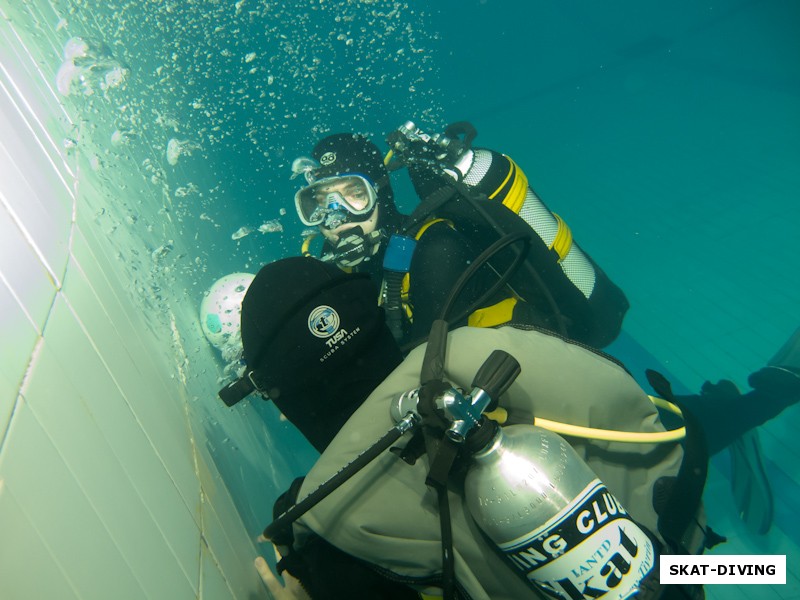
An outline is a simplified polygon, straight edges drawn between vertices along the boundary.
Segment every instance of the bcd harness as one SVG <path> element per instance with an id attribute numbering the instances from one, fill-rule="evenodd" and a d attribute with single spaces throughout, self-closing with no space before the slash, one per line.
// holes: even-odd
<path id="1" fill-rule="evenodd" d="M 491 225 L 492 213 L 503 213 L 509 211 L 518 217 L 527 200 L 539 201 L 528 186 L 527 176 L 510 157 L 494 153 L 494 162 L 505 162 L 508 170 L 495 189 L 484 195 L 460 181 L 448 181 L 446 186 L 438 189 L 425 197 L 398 234 L 391 235 L 383 261 L 384 275 L 381 300 L 387 312 L 387 320 L 397 340 L 403 337 L 403 320 L 413 324 L 413 307 L 409 297 L 411 288 L 411 263 L 417 243 L 433 226 L 441 223 L 456 231 L 464 232 L 464 209 L 450 210 L 459 197 L 467 197 L 471 205 L 489 211 L 488 215 L 475 211 L 468 211 L 479 218 L 485 218 L 497 233 L 508 233 L 508 228 L 503 224 Z M 518 302 L 526 299 L 529 286 L 508 285 L 505 293 L 507 297 L 488 306 L 482 306 L 469 313 L 467 324 L 476 327 L 492 327 L 511 322 Z M 551 256 L 550 262 L 560 265 L 573 249 L 573 239 L 571 229 L 561 217 L 547 211 L 557 224 L 557 230 L 550 243 L 546 243 L 535 229 L 521 218 L 515 219 L 516 229 L 527 233 L 546 247 Z M 526 274 L 532 280 L 554 316 L 558 332 L 565 336 L 569 333 L 557 305 L 535 267 L 529 264 Z"/>
<path id="2" fill-rule="evenodd" d="M 491 306 L 477 309 L 470 314 L 468 320 L 468 325 L 476 327 L 491 327 L 511 322 L 513 314 L 513 310 L 520 298 L 512 292 L 509 297 Z M 560 263 L 572 248 L 572 234 L 570 228 L 561 217 L 553 213 L 558 223 L 558 231 L 555 238 L 548 248 L 556 254 Z M 401 301 L 406 318 L 413 323 L 413 308 L 409 301 L 409 292 L 411 285 L 409 272 L 404 272 L 401 287 Z M 457 229 L 452 221 L 444 218 L 432 218 L 421 226 L 414 235 L 413 239 L 418 242 L 430 227 L 438 223 L 444 223 L 453 230 Z M 507 198 L 501 203 L 514 211 Z"/>

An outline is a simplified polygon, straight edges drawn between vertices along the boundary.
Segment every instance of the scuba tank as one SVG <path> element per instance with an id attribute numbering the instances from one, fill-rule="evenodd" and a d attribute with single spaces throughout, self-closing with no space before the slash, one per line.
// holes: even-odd
<path id="1" fill-rule="evenodd" d="M 599 348 L 606 346 L 617 337 L 629 304 L 624 294 L 573 239 L 571 230 L 563 219 L 548 209 L 528 183 L 527 177 L 511 158 L 489 149 L 470 147 L 477 131 L 468 123 L 453 123 L 441 134 L 428 135 L 409 120 L 386 138 L 391 149 L 385 161 L 391 171 L 406 165 L 415 189 L 422 201 L 399 233 L 411 237 L 434 217 L 452 222 L 455 228 L 480 251 L 495 239 L 511 233 L 523 233 L 532 240 L 528 257 L 509 283 L 512 299 L 523 299 L 528 308 L 521 307 L 523 323 L 529 321 L 577 341 Z M 518 254 L 511 248 L 492 258 L 492 266 L 496 272 L 505 272 Z M 496 315 L 487 318 L 494 325 L 509 321 L 499 303 Z M 475 327 L 487 320 L 486 314 L 475 314 Z"/>
<path id="2" fill-rule="evenodd" d="M 567 600 L 582 600 L 587 597 L 614 600 L 630 597 L 654 568 L 656 557 L 654 546 L 647 534 L 634 522 L 619 502 L 564 439 L 551 431 L 531 425 L 512 425 L 502 429 L 494 423 L 492 430 L 494 434 L 488 444 L 472 452 L 472 463 L 465 478 L 465 499 L 472 517 L 484 533 L 493 541 L 512 567 L 527 578 L 533 588 Z"/>
<path id="3" fill-rule="evenodd" d="M 447 427 L 432 460 L 429 481 L 438 477 L 443 484 L 450 466 L 441 471 L 440 463 L 455 460 L 456 453 L 468 462 L 464 483 L 464 499 L 473 520 L 495 545 L 510 567 L 523 577 L 532 589 L 566 600 L 602 597 L 609 600 L 628 598 L 639 590 L 644 579 L 653 573 L 646 585 L 651 585 L 658 575 L 654 569 L 657 553 L 654 543 L 564 438 L 549 430 L 528 423 L 503 427 L 483 416 L 484 411 L 495 408 L 498 400 L 520 372 L 519 362 L 504 352 L 495 350 L 476 375 L 470 395 L 438 383 L 437 367 L 428 367 L 422 378 L 438 389 L 436 397 L 425 393 L 426 385 L 401 396 L 391 408 L 392 417 L 399 426 L 416 414 L 418 423 L 432 425 L 436 422 Z M 442 350 L 434 347 L 425 360 Z M 434 346 L 439 336 L 433 331 Z M 401 457 L 408 459 L 407 452 L 400 452 Z"/>

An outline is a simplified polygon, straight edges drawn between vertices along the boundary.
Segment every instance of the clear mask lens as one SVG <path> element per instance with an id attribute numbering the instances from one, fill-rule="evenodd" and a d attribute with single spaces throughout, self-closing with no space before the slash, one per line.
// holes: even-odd
<path id="1" fill-rule="evenodd" d="M 346 218 L 350 215 L 361 215 L 369 213 L 374 209 L 377 199 L 377 192 L 372 183 L 362 176 L 358 175 L 344 175 L 322 179 L 298 191 L 295 196 L 295 203 L 299 217 L 304 224 L 310 226 L 319 225 L 325 222 L 324 227 L 330 228 L 327 223 L 332 222 L 328 214 L 342 212 Z"/>

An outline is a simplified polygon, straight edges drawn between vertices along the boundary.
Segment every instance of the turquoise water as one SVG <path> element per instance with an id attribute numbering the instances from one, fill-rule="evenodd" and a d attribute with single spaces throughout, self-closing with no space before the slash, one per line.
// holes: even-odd
<path id="1" fill-rule="evenodd" d="M 242 2 L 108 2 L 102 9 L 87 1 L 55 2 L 34 12 L 41 20 L 34 25 L 52 47 L 54 80 L 68 40 L 82 38 L 92 45 L 95 68 L 60 81 L 79 121 L 76 143 L 94 148 L 100 171 L 127 209 L 122 225 L 133 229 L 168 218 L 178 222 L 190 260 L 176 281 L 160 271 L 141 293 L 164 288 L 165 302 L 200 302 L 202 291 L 223 274 L 256 270 L 265 262 L 298 253 L 302 227 L 294 217 L 290 163 L 326 133 L 353 129 L 377 140 L 408 118 L 433 131 L 454 120 L 471 120 L 479 130 L 478 143 L 510 154 L 522 167 L 542 199 L 569 222 L 579 242 L 626 292 L 632 304 L 618 352 L 639 377 L 646 366 L 670 372 L 678 388 L 695 391 L 705 379 L 729 378 L 746 388 L 746 375 L 763 364 L 800 321 L 799 217 L 800 151 L 800 4 L 788 1 L 616 3 L 449 0 L 433 3 L 376 1 Z M 759 431 L 777 504 L 774 526 L 768 536 L 754 536 L 740 523 L 730 499 L 730 464 L 725 453 L 714 459 L 706 497 L 710 523 L 731 540 L 719 553 L 788 554 L 791 573 L 786 587 L 709 588 L 710 598 L 800 598 L 796 560 L 800 536 L 796 523 L 800 449 L 794 434 L 800 414 L 795 406 Z M 277 482 L 253 464 L 242 466 L 221 442 L 213 453 L 249 528 L 257 532 L 268 520 L 272 496 L 292 475 L 282 471 Z M 269 407 L 255 402 L 252 408 L 296 455 L 291 468 L 299 473 L 314 456 Z M 137 205 L 140 194 L 156 199 L 152 215 Z M 406 183 L 398 182 L 406 210 L 413 205 Z M 278 221 L 283 231 L 259 233 L 258 226 Z M 193 390 L 213 403 L 214 390 Z M 170 245 L 154 236 L 153 251 Z"/>

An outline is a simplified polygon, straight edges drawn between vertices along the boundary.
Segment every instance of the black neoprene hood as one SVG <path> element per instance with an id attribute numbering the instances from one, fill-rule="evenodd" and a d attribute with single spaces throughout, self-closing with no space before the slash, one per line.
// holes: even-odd
<path id="1" fill-rule="evenodd" d="M 310 257 L 294 257 L 277 261 L 262 268 L 249 287 L 242 306 L 242 339 L 246 364 L 260 390 L 274 397 L 302 388 L 311 382 L 330 378 L 353 361 L 383 323 L 382 311 L 377 305 L 377 290 L 367 276 L 346 273 L 334 266 Z"/>

